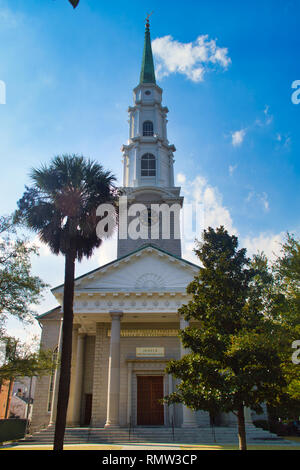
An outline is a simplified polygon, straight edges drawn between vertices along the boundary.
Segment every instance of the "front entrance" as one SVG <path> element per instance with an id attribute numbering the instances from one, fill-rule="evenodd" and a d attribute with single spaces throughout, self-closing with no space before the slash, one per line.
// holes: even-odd
<path id="1" fill-rule="evenodd" d="M 137 425 L 164 425 L 164 405 L 158 401 L 164 397 L 163 388 L 163 376 L 137 376 Z"/>

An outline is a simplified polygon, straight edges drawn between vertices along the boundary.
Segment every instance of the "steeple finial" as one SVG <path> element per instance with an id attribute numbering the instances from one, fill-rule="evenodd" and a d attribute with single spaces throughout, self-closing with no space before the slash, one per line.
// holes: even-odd
<path id="1" fill-rule="evenodd" d="M 146 16 L 146 22 L 145 35 L 142 65 L 140 77 L 140 83 L 156 83 L 154 66 L 153 59 L 151 44 L 150 33 L 150 28 L 149 17 L 154 13 L 152 12 Z"/>
<path id="2" fill-rule="evenodd" d="M 147 15 L 146 20 L 146 28 L 149 29 L 150 29 L 150 25 L 149 20 L 150 16 L 155 12 L 152 11 L 151 13 Z"/>

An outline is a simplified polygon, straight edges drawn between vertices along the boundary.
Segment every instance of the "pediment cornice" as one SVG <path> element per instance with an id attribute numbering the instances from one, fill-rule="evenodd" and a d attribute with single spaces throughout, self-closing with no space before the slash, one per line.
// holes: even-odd
<path id="1" fill-rule="evenodd" d="M 182 258 L 177 257 L 151 244 L 147 244 L 139 249 L 113 261 L 90 272 L 75 279 L 75 290 L 81 289 L 84 284 L 101 277 L 103 275 L 113 271 L 122 266 L 131 264 L 138 259 L 142 258 L 150 254 L 165 262 L 189 271 L 190 273 L 195 275 L 200 267 Z M 63 291 L 63 284 L 52 289 L 52 293 L 56 294 Z M 90 288 L 87 284 L 84 288 Z"/>

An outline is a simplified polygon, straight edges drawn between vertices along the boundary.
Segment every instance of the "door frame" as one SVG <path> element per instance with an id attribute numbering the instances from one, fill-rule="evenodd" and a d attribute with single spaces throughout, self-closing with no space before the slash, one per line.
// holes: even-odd
<path id="1" fill-rule="evenodd" d="M 166 379 L 166 374 L 162 371 L 154 371 L 148 370 L 150 371 L 144 372 L 137 371 L 134 375 L 135 386 L 134 401 L 135 401 L 133 409 L 134 409 L 134 420 L 135 426 L 152 426 L 150 425 L 139 425 L 137 424 L 138 418 L 138 384 L 137 386 L 138 381 L 138 377 L 162 377 L 163 389 L 163 396 L 165 396 L 168 392 L 168 390 L 166 390 L 166 385 L 168 382 Z M 163 424 L 159 425 L 155 425 L 163 427 L 167 426 L 167 408 L 165 402 L 163 405 Z"/>

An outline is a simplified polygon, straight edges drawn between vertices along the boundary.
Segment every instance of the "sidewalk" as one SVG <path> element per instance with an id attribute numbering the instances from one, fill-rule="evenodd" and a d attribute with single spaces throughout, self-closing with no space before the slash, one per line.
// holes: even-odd
<path id="1" fill-rule="evenodd" d="M 114 451 L 121 450 L 129 450 L 133 451 L 144 450 L 154 451 L 159 450 L 168 450 L 172 451 L 177 450 L 183 451 L 202 450 L 238 450 L 238 446 L 236 444 L 222 445 L 197 445 L 161 443 L 152 443 L 146 444 L 121 445 L 93 444 L 68 444 L 64 446 L 64 450 L 90 450 L 105 451 L 110 450 Z M 289 441 L 290 444 L 286 443 L 282 444 L 279 443 L 270 445 L 249 445 L 247 450 L 300 450 L 300 443 Z M 25 445 L 22 443 L 15 443 L 13 444 L 8 444 L 0 447 L 0 450 L 52 450 L 52 445 Z"/>

